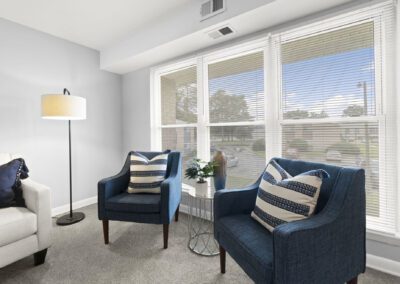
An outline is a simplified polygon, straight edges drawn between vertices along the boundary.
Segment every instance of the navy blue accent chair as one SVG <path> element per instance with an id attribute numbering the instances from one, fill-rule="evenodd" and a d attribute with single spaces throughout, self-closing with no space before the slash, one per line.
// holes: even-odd
<path id="1" fill-rule="evenodd" d="M 349 283 L 357 283 L 357 276 L 365 271 L 366 261 L 365 236 L 366 232 L 365 189 L 365 174 L 363 169 L 340 167 L 303 161 L 274 158 L 283 168 L 293 176 L 314 169 L 323 169 L 329 173 L 330 178 L 324 180 L 322 186 L 315 214 L 308 219 L 278 225 L 272 234 L 250 216 L 255 204 L 261 176 L 255 184 L 243 189 L 231 190 L 221 190 L 215 193 L 214 206 L 214 229 L 215 237 L 220 246 L 220 255 L 221 273 L 225 273 L 225 258 L 227 252 L 256 283 L 322 283 L 326 284 Z"/>
<path id="2" fill-rule="evenodd" d="M 130 194 L 126 191 L 128 187 L 130 179 L 130 152 L 128 155 L 124 166 L 120 172 L 116 175 L 99 181 L 98 186 L 98 217 L 103 223 L 103 231 L 105 244 L 109 244 L 109 220 L 156 224 L 163 224 L 164 248 L 168 248 L 168 232 L 169 226 L 175 214 L 175 221 L 178 221 L 179 209 L 179 205 L 181 200 L 182 180 L 182 169 L 181 154 L 178 152 L 171 152 L 168 157 L 167 172 L 166 178 L 161 185 L 161 194 L 156 194 L 138 193 Z M 150 159 L 163 152 L 138 152 Z"/>

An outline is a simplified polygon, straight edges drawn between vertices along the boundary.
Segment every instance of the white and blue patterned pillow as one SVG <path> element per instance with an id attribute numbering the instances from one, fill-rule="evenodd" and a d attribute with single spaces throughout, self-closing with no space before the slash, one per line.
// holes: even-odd
<path id="1" fill-rule="evenodd" d="M 160 193 L 160 188 L 161 184 L 165 179 L 167 169 L 168 155 L 171 152 L 168 150 L 154 157 L 150 160 L 143 155 L 137 152 L 131 152 L 130 157 L 131 162 L 130 167 L 130 181 L 129 186 L 127 190 L 128 193 Z"/>
<path id="2" fill-rule="evenodd" d="M 314 213 L 323 179 L 329 177 L 328 173 L 321 169 L 309 171 L 293 177 L 288 173 L 275 161 L 272 159 L 266 168 L 259 186 L 256 204 L 251 216 L 270 231 L 272 232 L 276 226 L 288 222 L 305 219 Z"/>

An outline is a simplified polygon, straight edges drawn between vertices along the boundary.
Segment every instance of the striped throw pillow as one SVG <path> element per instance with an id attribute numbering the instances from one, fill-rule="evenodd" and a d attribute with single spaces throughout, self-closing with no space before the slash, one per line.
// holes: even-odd
<path id="1" fill-rule="evenodd" d="M 293 177 L 288 173 L 275 161 L 271 160 L 264 173 L 258 190 L 258 194 L 255 207 L 251 215 L 258 222 L 272 232 L 277 225 L 289 222 L 304 219 L 312 215 L 315 209 L 319 195 L 323 179 L 329 177 L 328 173 L 322 169 L 312 170 Z"/>
<path id="2" fill-rule="evenodd" d="M 165 179 L 167 169 L 168 155 L 171 152 L 168 150 L 156 156 L 150 160 L 146 157 L 139 153 L 135 152 L 131 152 L 130 157 L 131 162 L 130 167 L 130 181 L 127 193 L 160 193 L 160 188 L 161 184 Z"/>

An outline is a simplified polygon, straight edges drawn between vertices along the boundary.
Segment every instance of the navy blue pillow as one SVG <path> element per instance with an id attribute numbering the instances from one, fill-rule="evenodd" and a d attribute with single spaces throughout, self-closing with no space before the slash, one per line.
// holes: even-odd
<path id="1" fill-rule="evenodd" d="M 17 206 L 21 207 L 26 205 L 25 204 L 22 193 L 22 189 L 20 179 L 28 178 L 28 170 L 23 159 L 19 158 L 11 161 L 8 163 L 0 166 L 0 208 L 8 207 L 13 206 Z"/>

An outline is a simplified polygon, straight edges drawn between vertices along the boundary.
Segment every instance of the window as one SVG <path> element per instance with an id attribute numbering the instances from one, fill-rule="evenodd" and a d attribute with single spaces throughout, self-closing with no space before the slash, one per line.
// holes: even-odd
<path id="1" fill-rule="evenodd" d="M 222 123 L 260 121 L 264 121 L 264 80 L 263 51 L 253 53 L 213 63 L 208 65 L 208 86 L 210 123 Z"/>
<path id="2" fill-rule="evenodd" d="M 183 168 L 185 169 L 189 162 L 197 156 L 197 132 L 196 128 L 197 116 L 197 72 L 195 66 L 191 66 L 166 74 L 160 75 L 161 107 L 161 131 L 162 149 L 173 149 L 181 152 L 183 157 Z"/>
<path id="3" fill-rule="evenodd" d="M 282 102 L 283 122 L 290 121 L 283 124 L 282 153 L 287 157 L 331 163 L 347 166 L 360 166 L 366 169 L 367 213 L 372 216 L 379 216 L 379 149 L 378 120 L 376 106 L 374 41 L 374 22 L 369 22 L 284 43 L 281 47 L 282 73 Z M 325 124 L 326 118 L 334 118 L 335 122 Z M 312 121 L 303 125 L 298 123 L 305 120 Z M 311 136 L 304 135 L 306 129 L 311 132 Z M 288 136 L 287 131 L 293 132 Z"/>
<path id="4" fill-rule="evenodd" d="M 283 98 L 282 103 L 283 119 L 321 119 L 325 118 L 358 117 L 376 116 L 375 68 L 374 29 L 374 22 L 365 23 L 288 42 L 282 44 L 281 49 Z"/>
<path id="5" fill-rule="evenodd" d="M 248 54 L 218 61 L 207 65 L 208 69 L 208 91 L 209 109 L 210 157 L 218 150 L 225 152 L 227 159 L 227 188 L 239 188 L 253 183 L 260 176 L 260 169 L 265 168 L 265 142 L 264 115 L 264 78 L 263 51 L 256 51 Z"/>
<path id="6" fill-rule="evenodd" d="M 187 61 L 159 68 L 154 71 L 155 86 L 153 114 L 153 148 L 161 149 L 170 148 L 183 152 L 184 170 L 194 156 L 209 161 L 217 150 L 221 150 L 227 155 L 227 188 L 238 188 L 251 184 L 258 178 L 268 159 L 277 156 L 348 166 L 364 167 L 366 172 L 367 223 L 369 229 L 395 233 L 396 189 L 397 164 L 396 109 L 394 94 L 393 64 L 389 63 L 393 50 L 393 6 L 381 4 L 368 10 L 354 12 L 332 19 L 285 32 L 277 33 L 259 40 L 196 57 Z"/>
<path id="7" fill-rule="evenodd" d="M 160 80 L 161 82 L 161 89 L 162 97 L 161 95 L 162 109 L 162 125 L 186 124 L 195 123 L 197 122 L 197 88 L 196 67 L 191 67 L 161 76 Z"/>
<path id="8" fill-rule="evenodd" d="M 282 127 L 282 152 L 284 157 L 339 165 L 343 166 L 358 167 L 366 168 L 366 185 L 367 215 L 379 217 L 380 208 L 379 195 L 379 147 L 378 122 L 348 122 L 326 123 L 319 121 L 320 122 L 301 124 L 284 124 Z M 304 129 L 313 131 L 313 137 L 308 137 L 304 136 Z"/>
<path id="9" fill-rule="evenodd" d="M 384 166 L 389 162 L 386 158 L 386 149 L 379 144 L 384 143 L 385 121 L 385 112 L 381 106 L 382 90 L 375 82 L 382 79 L 382 61 L 378 56 L 381 45 L 378 22 L 374 19 L 316 32 L 299 38 L 280 40 L 281 117 L 280 122 L 282 136 L 281 150 L 284 157 L 334 164 L 344 166 L 363 167 L 366 173 L 366 209 L 370 222 L 391 230 L 386 224 L 392 216 L 392 207 L 388 203 L 391 196 L 389 180 L 385 180 Z"/>

